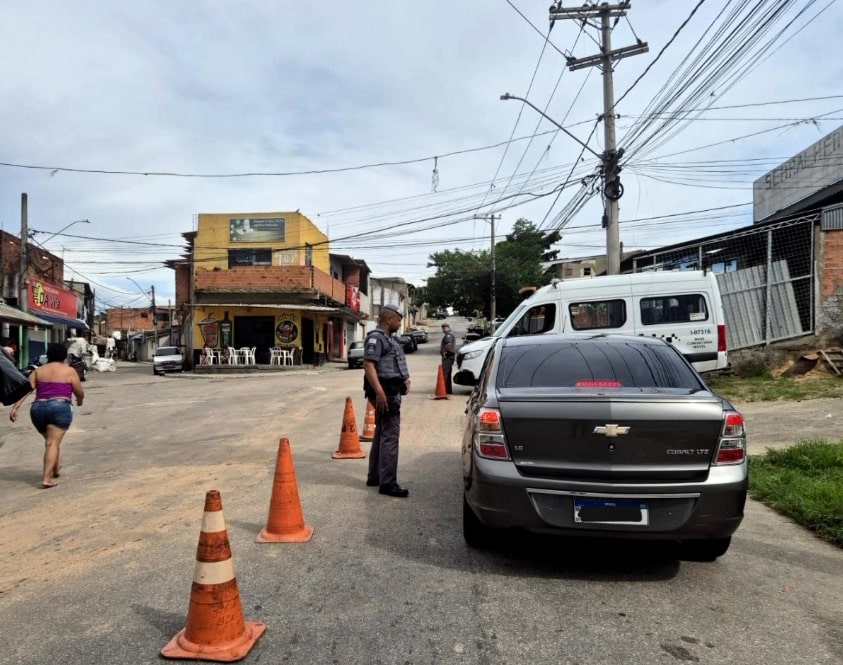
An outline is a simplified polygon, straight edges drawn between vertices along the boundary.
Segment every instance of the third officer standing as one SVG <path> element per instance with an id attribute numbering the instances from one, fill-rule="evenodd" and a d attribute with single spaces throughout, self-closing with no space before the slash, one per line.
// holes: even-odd
<path id="1" fill-rule="evenodd" d="M 440 347 L 441 362 L 443 371 L 446 394 L 452 394 L 452 368 L 454 363 L 456 342 L 454 334 L 451 331 L 450 324 L 444 323 L 441 325 L 443 336 Z"/>

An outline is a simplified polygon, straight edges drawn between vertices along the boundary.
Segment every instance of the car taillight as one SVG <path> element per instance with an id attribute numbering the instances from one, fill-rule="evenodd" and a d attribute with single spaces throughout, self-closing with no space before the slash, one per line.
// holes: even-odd
<path id="1" fill-rule="evenodd" d="M 715 464 L 734 464 L 743 462 L 745 457 L 746 449 L 746 440 L 744 422 L 742 415 L 736 412 L 727 412 L 724 418 L 723 428 L 715 458 Z"/>
<path id="2" fill-rule="evenodd" d="M 496 409 L 482 408 L 476 418 L 476 424 L 474 436 L 474 445 L 479 456 L 486 458 L 508 460 L 509 455 L 503 431 L 500 412 Z"/>
<path id="3" fill-rule="evenodd" d="M 718 324 L 717 329 L 717 352 L 727 352 L 726 339 L 726 329 L 725 324 Z"/>

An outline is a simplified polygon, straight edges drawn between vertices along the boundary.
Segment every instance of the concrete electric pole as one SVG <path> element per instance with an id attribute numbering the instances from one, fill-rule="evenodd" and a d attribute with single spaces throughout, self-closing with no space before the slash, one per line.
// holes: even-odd
<path id="1" fill-rule="evenodd" d="M 596 65 L 602 68 L 604 107 L 603 113 L 605 148 L 602 158 L 603 166 L 604 225 L 606 229 L 607 273 L 611 275 L 620 273 L 619 200 L 623 193 L 620 177 L 619 161 L 624 152 L 616 147 L 613 77 L 613 62 L 629 56 L 645 53 L 649 50 L 646 42 L 640 41 L 635 45 L 612 50 L 610 19 L 623 17 L 632 4 L 628 1 L 620 2 L 616 5 L 605 3 L 591 6 L 587 5 L 568 9 L 561 7 L 561 1 L 550 7 L 549 14 L 551 25 L 557 19 L 574 19 L 586 22 L 590 19 L 600 17 L 601 53 L 583 58 L 566 58 L 570 71 Z"/>
<path id="2" fill-rule="evenodd" d="M 482 219 L 491 223 L 491 268 L 490 303 L 490 319 L 492 331 L 494 333 L 496 313 L 496 271 L 495 248 L 495 219 L 500 220 L 500 215 L 496 216 L 492 214 L 490 215 L 474 215 L 475 219 Z"/>

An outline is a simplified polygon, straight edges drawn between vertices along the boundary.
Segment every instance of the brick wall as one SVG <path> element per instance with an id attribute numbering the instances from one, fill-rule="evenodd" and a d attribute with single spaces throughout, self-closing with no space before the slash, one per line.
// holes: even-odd
<path id="1" fill-rule="evenodd" d="M 817 335 L 824 344 L 840 344 L 843 340 L 843 230 L 828 230 L 820 233 L 819 269 L 820 285 L 820 301 L 816 318 L 816 329 Z"/>
<path id="2" fill-rule="evenodd" d="M 346 297 L 345 284 L 315 267 L 301 266 L 242 266 L 223 270 L 211 270 L 204 268 L 197 268 L 195 275 L 195 289 L 200 290 L 217 290 L 247 292 L 256 292 L 313 289 L 340 303 L 345 303 Z"/>
<path id="3" fill-rule="evenodd" d="M 105 311 L 104 335 L 109 335 L 114 331 L 123 330 L 139 332 L 146 330 L 152 330 L 153 326 L 151 310 L 147 308 L 113 308 Z"/>

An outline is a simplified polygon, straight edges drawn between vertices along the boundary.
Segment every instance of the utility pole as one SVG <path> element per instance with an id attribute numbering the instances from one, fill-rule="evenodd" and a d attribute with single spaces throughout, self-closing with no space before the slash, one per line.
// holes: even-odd
<path id="1" fill-rule="evenodd" d="M 599 17 L 601 33 L 601 53 L 583 58 L 566 58 L 570 71 L 596 65 L 602 68 L 604 108 L 603 114 L 605 150 L 603 156 L 603 180 L 604 214 L 603 225 L 606 229 L 607 274 L 613 275 L 620 273 L 619 200 L 623 194 L 623 188 L 620 182 L 620 170 L 619 161 L 624 152 L 616 147 L 613 76 L 613 62 L 623 58 L 644 53 L 649 50 L 647 43 L 640 40 L 635 45 L 612 50 L 610 19 L 623 17 L 632 4 L 627 0 L 611 5 L 605 2 L 599 5 L 590 6 L 586 5 L 569 9 L 563 8 L 560 0 L 549 9 L 551 25 L 558 19 L 575 19 L 587 23 L 589 19 Z"/>
<path id="2" fill-rule="evenodd" d="M 475 219 L 482 219 L 491 223 L 491 268 L 490 301 L 490 319 L 492 331 L 494 333 L 496 313 L 496 271 L 495 248 L 495 224 L 496 216 L 492 214 L 490 215 L 474 215 Z M 500 221 L 500 214 L 496 217 Z"/>
<path id="3" fill-rule="evenodd" d="M 19 289 L 18 305 L 22 312 L 28 312 L 28 291 L 27 280 L 28 258 L 28 197 L 27 193 L 21 193 L 21 225 L 20 248 L 20 266 Z M 29 342 L 28 337 L 28 328 L 21 324 L 18 328 L 18 360 L 21 367 L 26 367 L 28 363 Z"/>
<path id="4" fill-rule="evenodd" d="M 21 193 L 21 226 L 20 249 L 20 272 L 19 295 L 19 308 L 24 312 L 28 312 L 28 304 L 26 275 L 28 264 L 28 195 L 25 193 Z"/>
<path id="5" fill-rule="evenodd" d="M 153 352 L 157 347 L 157 318 L 156 313 L 155 292 L 154 285 L 151 285 L 151 304 L 152 312 L 153 334 Z"/>

